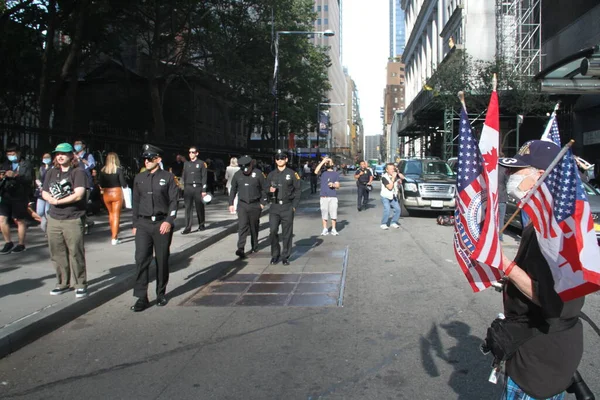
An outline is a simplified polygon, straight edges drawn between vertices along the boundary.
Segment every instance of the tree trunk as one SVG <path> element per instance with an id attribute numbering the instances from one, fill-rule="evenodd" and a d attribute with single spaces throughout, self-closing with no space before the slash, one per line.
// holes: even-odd
<path id="1" fill-rule="evenodd" d="M 50 0 L 48 6 L 48 21 L 44 52 L 42 58 L 42 65 L 40 81 L 39 106 L 39 127 L 46 129 L 50 127 L 50 119 L 52 103 L 49 95 L 50 65 L 51 58 L 54 52 L 54 41 L 56 21 L 56 0 Z"/>
<path id="2" fill-rule="evenodd" d="M 60 76 L 58 80 L 56 89 L 58 94 L 68 77 L 71 81 L 66 92 L 65 104 L 66 105 L 63 129 L 68 130 L 72 129 L 74 120 L 75 102 L 75 97 L 78 77 L 77 74 L 77 63 L 81 53 L 82 38 L 86 12 L 89 4 L 89 0 L 82 0 L 79 6 L 75 31 L 71 44 L 69 53 L 63 65 Z M 55 101 L 59 99 L 57 97 Z"/>
<path id="3" fill-rule="evenodd" d="M 154 138 L 161 140 L 165 139 L 165 125 L 160 91 L 159 84 L 158 80 L 153 76 L 149 80 L 149 86 L 151 101 L 152 110 L 154 125 Z"/>

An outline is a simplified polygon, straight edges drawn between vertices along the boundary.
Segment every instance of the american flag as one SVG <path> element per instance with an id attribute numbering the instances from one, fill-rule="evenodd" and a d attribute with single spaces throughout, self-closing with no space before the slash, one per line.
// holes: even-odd
<path id="1" fill-rule="evenodd" d="M 555 290 L 564 301 L 575 299 L 600 289 L 600 252 L 596 238 L 590 206 L 572 153 L 569 149 L 540 186 L 531 196 L 530 200 L 523 204 L 523 208 L 531 218 L 542 253 L 549 265 L 555 282 Z M 560 136 L 556 119 L 553 115 L 549 123 L 550 127 L 548 138 L 560 146 Z"/>
<path id="2" fill-rule="evenodd" d="M 473 137 L 466 110 L 462 107 L 460 121 L 457 187 L 457 205 L 455 213 L 454 249 L 457 260 L 474 292 L 482 291 L 501 278 L 498 268 L 501 256 L 497 230 L 497 195 L 498 135 L 499 119 L 497 93 L 493 91 L 479 146 Z"/>

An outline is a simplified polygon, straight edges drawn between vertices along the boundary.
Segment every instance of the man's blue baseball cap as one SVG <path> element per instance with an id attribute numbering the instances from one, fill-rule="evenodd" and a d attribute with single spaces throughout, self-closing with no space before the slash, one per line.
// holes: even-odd
<path id="1" fill-rule="evenodd" d="M 546 170 L 562 149 L 554 143 L 550 141 L 538 140 L 532 140 L 525 143 L 514 157 L 510 158 L 503 158 L 499 159 L 499 164 L 508 168 L 517 168 L 532 167 L 543 170 Z"/>

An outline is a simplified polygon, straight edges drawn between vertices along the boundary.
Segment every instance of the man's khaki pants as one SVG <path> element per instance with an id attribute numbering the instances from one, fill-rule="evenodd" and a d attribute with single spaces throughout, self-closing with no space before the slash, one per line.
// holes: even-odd
<path id="1" fill-rule="evenodd" d="M 71 270 L 73 271 L 74 285 L 75 289 L 83 288 L 87 287 L 84 240 L 84 224 L 81 218 L 65 220 L 57 220 L 48 215 L 47 233 L 51 259 L 55 267 L 57 278 L 57 288 L 61 289 L 70 287 Z"/>

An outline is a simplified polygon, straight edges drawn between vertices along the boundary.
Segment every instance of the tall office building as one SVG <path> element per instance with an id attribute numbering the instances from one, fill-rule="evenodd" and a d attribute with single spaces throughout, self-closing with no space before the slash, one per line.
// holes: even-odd
<path id="1" fill-rule="evenodd" d="M 329 37 L 321 35 L 315 37 L 314 41 L 315 45 L 327 46 L 330 47 L 329 54 L 331 61 L 331 65 L 328 69 L 328 77 L 332 88 L 327 96 L 329 103 L 345 104 L 342 106 L 330 106 L 329 111 L 331 130 L 327 147 L 340 148 L 349 148 L 349 136 L 347 130 L 347 111 L 346 107 L 347 85 L 346 78 L 343 70 L 342 63 L 341 42 L 342 44 L 342 7 L 341 0 L 315 0 L 315 11 L 317 15 L 315 22 L 315 31 L 319 31 L 332 30 L 336 35 Z"/>
<path id="2" fill-rule="evenodd" d="M 405 16 L 401 6 L 401 0 L 389 0 L 389 18 L 390 22 L 389 31 L 390 38 L 389 51 L 389 57 L 392 58 L 403 54 L 406 42 L 405 31 Z"/>
<path id="3" fill-rule="evenodd" d="M 377 159 L 378 162 L 382 161 L 381 152 L 381 147 L 382 135 L 369 135 L 364 137 L 364 160 Z"/>

